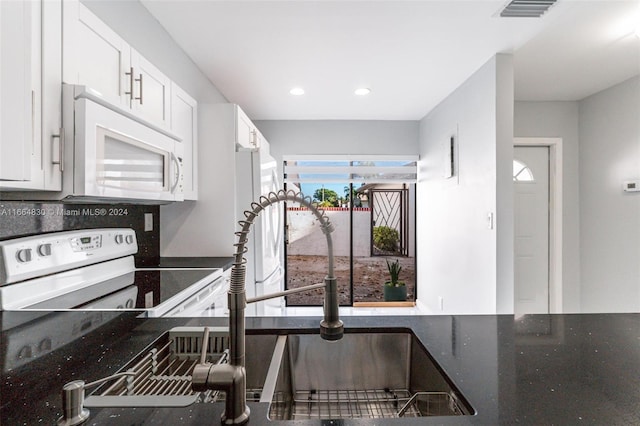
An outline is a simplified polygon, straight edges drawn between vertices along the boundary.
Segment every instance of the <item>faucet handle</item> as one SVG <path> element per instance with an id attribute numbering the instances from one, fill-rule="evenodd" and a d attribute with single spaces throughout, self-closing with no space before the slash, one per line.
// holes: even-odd
<path id="1" fill-rule="evenodd" d="M 211 364 L 206 362 L 208 348 L 209 332 L 209 326 L 204 328 L 203 338 L 199 363 L 195 365 L 192 374 L 192 390 L 199 392 L 207 390 L 207 383 L 209 372 L 211 368 Z"/>
<path id="2" fill-rule="evenodd" d="M 208 348 L 209 335 L 210 331 L 209 327 L 205 327 L 204 330 L 202 343 L 201 354 L 199 362 L 199 364 L 205 364 Z"/>

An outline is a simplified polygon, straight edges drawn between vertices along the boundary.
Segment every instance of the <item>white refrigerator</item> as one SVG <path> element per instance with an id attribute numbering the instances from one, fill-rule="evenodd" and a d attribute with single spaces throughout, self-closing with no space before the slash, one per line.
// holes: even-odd
<path id="1" fill-rule="evenodd" d="M 278 203 L 262 211 L 251 228 L 245 256 L 247 263 L 245 282 L 246 286 L 247 298 L 273 293 L 284 289 L 283 250 L 283 237 L 284 209 L 282 203 Z M 283 189 L 280 182 L 276 160 L 270 155 L 268 142 L 263 140 L 258 151 L 239 148 L 236 153 L 236 189 L 236 217 L 240 220 L 245 217 L 243 211 L 251 209 L 251 203 L 259 200 L 260 196 Z M 246 314 L 263 316 L 272 308 L 280 308 L 283 304 L 283 297 L 247 305 Z"/>

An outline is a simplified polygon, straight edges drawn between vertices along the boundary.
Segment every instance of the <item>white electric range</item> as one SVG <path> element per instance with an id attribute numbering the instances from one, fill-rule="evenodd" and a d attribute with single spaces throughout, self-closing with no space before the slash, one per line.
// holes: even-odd
<path id="1" fill-rule="evenodd" d="M 51 233 L 0 241 L 0 311 L 54 311 L 81 310 L 85 311 L 140 310 L 142 315 L 149 317 L 171 316 L 176 313 L 185 311 L 187 307 L 211 298 L 211 295 L 226 292 L 222 270 L 218 268 L 148 268 L 140 269 L 135 267 L 133 255 L 138 251 L 135 230 L 124 228 L 104 228 Z"/>

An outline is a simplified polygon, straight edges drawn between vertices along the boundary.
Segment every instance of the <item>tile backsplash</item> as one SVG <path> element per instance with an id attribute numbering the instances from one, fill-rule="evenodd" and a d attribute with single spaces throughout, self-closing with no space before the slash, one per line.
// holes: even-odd
<path id="1" fill-rule="evenodd" d="M 0 201 L 0 240 L 51 232 L 71 230 L 121 227 L 135 229 L 139 247 L 135 259 L 136 266 L 155 266 L 159 264 L 159 205 L 135 205 L 119 204 L 115 205 L 99 204 L 69 204 L 57 202 L 40 202 Z M 151 224 L 147 215 L 147 228 L 152 227 L 150 231 L 145 231 L 145 214 L 151 214 Z"/>

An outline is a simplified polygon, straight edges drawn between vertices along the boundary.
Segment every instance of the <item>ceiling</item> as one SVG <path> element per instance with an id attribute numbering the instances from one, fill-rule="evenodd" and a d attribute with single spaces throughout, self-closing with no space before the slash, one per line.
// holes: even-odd
<path id="1" fill-rule="evenodd" d="M 240 104 L 252 119 L 338 119 L 419 120 L 497 52 L 514 54 L 515 90 L 517 100 L 578 100 L 640 73 L 640 38 L 633 33 L 640 20 L 640 2 L 636 0 L 560 0 L 541 18 L 499 18 L 505 0 L 424 0 L 402 1 L 358 0 L 219 1 L 215 0 L 140 0 L 229 101 Z M 365 96 L 355 96 L 354 89 L 367 86 L 372 92 Z M 301 96 L 293 96 L 288 91 L 294 87 L 302 87 L 306 93 Z"/>

